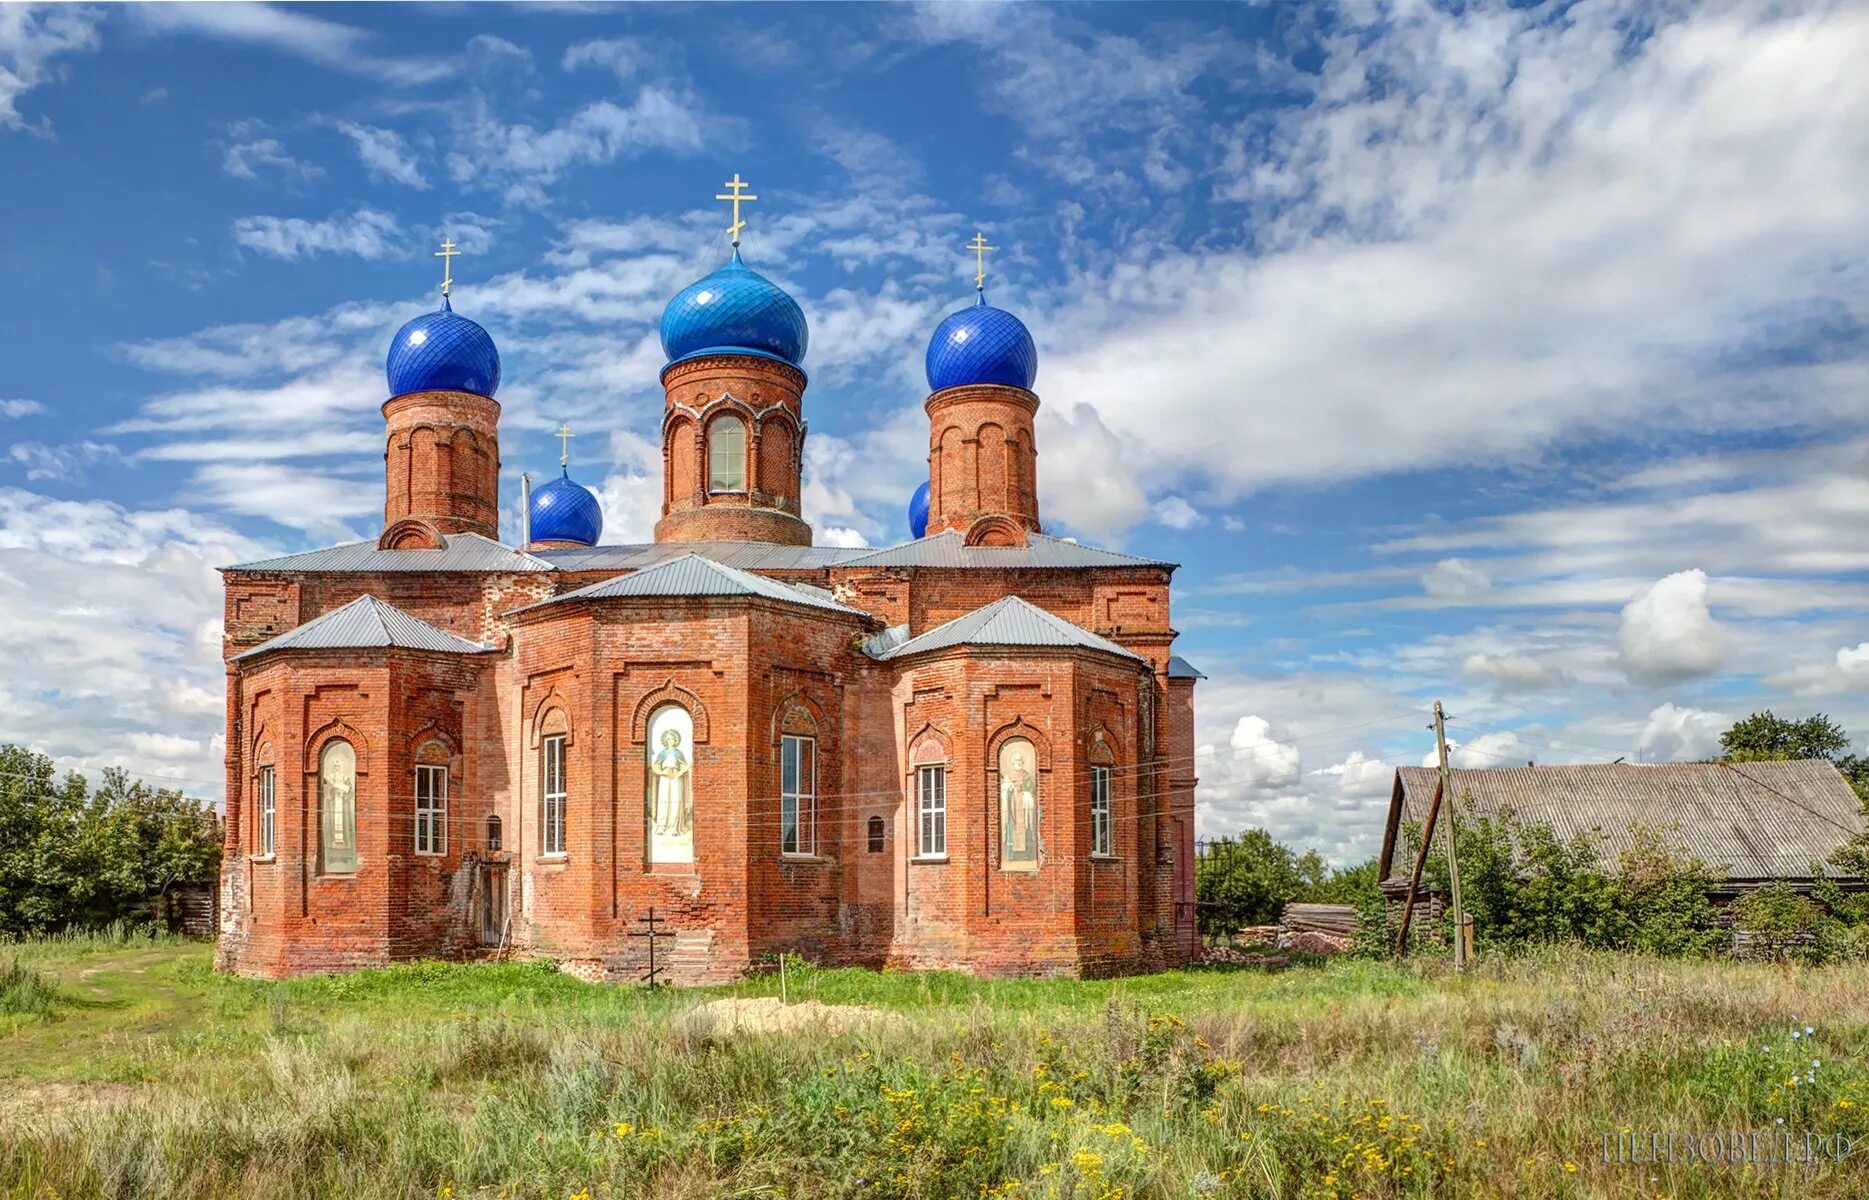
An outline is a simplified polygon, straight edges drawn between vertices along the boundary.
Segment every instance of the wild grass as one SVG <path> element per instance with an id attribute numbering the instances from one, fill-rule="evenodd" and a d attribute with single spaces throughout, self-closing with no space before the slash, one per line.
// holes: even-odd
<path id="1" fill-rule="evenodd" d="M 12 957 L 0 959 L 0 1016 L 41 1016 L 49 1014 L 57 998 L 57 990 L 42 972 L 22 964 Z"/>
<path id="2" fill-rule="evenodd" d="M 202 946 L 16 946 L 23 966 L 49 976 L 67 999 L 0 1039 L 0 1195 L 36 1197 L 407 1196 L 1190 1197 L 1860 1197 L 1868 1191 L 1869 969 L 1767 966 L 1562 952 L 1488 960 L 1462 978 L 1436 963 L 1335 962 L 1274 975 L 1206 970 L 1096 982 L 806 970 L 789 976 L 789 997 L 868 1006 L 893 1015 L 838 1035 L 722 1037 L 692 1011 L 713 998 L 777 994 L 776 979 L 696 994 L 587 985 L 539 965 L 421 964 L 339 978 L 265 983 L 212 976 Z M 1867 1149 L 1842 1162 L 1722 1164 L 1604 1162 L 1624 1132 L 1788 1131 L 1848 1136 Z"/>

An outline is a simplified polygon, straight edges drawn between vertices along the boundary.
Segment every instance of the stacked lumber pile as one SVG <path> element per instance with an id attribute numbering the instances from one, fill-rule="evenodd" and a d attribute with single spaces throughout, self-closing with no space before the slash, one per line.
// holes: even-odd
<path id="1" fill-rule="evenodd" d="M 1279 948 L 1325 954 L 1341 953 L 1352 948 L 1357 930 L 1358 918 L 1354 906 L 1292 903 L 1285 906 L 1281 919 L 1282 930 L 1277 944 Z"/>

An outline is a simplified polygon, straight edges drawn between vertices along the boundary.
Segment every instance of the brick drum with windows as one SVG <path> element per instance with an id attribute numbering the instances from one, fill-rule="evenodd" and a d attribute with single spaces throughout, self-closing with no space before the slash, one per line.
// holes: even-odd
<path id="1" fill-rule="evenodd" d="M 816 546 L 800 510 L 807 324 L 795 300 L 740 260 L 732 260 L 672 299 L 663 317 L 665 498 L 654 544 L 603 545 L 597 500 L 564 472 L 529 496 L 518 546 L 498 543 L 498 354 L 486 330 L 444 305 L 398 332 L 387 364 L 385 521 L 379 539 L 230 567 L 226 574 L 228 820 L 218 965 L 260 977 L 338 971 L 421 957 L 509 952 L 550 957 L 594 978 L 638 979 L 645 955 L 641 918 L 655 908 L 666 980 L 727 980 L 786 950 L 826 963 L 958 968 L 991 975 L 1129 973 L 1183 963 L 1193 951 L 1193 669 L 1171 653 L 1170 564 L 1045 536 L 1037 506 L 1036 351 L 1023 323 L 980 298 L 942 322 L 927 352 L 930 476 L 913 509 L 914 540 L 875 551 Z"/>

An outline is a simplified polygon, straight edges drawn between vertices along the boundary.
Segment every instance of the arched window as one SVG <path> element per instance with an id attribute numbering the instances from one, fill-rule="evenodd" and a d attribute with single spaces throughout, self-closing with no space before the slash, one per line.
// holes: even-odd
<path id="1" fill-rule="evenodd" d="M 354 748 L 343 739 L 335 739 L 325 745 L 320 754 L 319 792 L 320 806 L 320 866 L 324 873 L 350 873 L 356 871 L 358 864 L 356 809 L 356 756 Z"/>
<path id="2" fill-rule="evenodd" d="M 276 849 L 276 815 L 275 770 L 271 745 L 265 742 L 256 754 L 259 762 L 255 796 L 255 853 L 262 858 L 274 857 Z"/>
<path id="3" fill-rule="evenodd" d="M 414 852 L 421 855 L 445 855 L 447 851 L 448 749 L 439 742 L 431 741 L 423 745 L 417 752 L 414 773 Z"/>
<path id="4" fill-rule="evenodd" d="M 1110 857 L 1114 855 L 1113 796 L 1112 792 L 1113 770 L 1111 753 L 1103 741 L 1099 740 L 1091 748 L 1089 773 L 1090 793 L 1090 853 L 1092 857 Z"/>
<path id="5" fill-rule="evenodd" d="M 486 850 L 491 851 L 500 851 L 502 847 L 502 821 L 498 814 L 489 814 L 486 823 Z"/>
<path id="6" fill-rule="evenodd" d="M 746 431 L 744 422 L 736 416 L 724 415 L 713 420 L 708 427 L 709 463 L 709 491 L 737 492 L 746 490 Z"/>
<path id="7" fill-rule="evenodd" d="M 1008 871 L 1035 871 L 1039 869 L 1041 843 L 1038 792 L 1037 757 L 1031 742 L 1024 738 L 1012 738 L 1001 744 L 998 758 L 1001 834 L 1001 868 Z"/>
<path id="8" fill-rule="evenodd" d="M 867 823 L 867 849 L 869 853 L 880 853 L 885 849 L 886 831 L 885 820 L 880 816 L 871 816 Z"/>

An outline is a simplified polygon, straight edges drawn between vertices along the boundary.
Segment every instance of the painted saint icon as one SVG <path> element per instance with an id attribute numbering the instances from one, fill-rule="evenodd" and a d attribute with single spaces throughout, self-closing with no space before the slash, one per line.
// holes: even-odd
<path id="1" fill-rule="evenodd" d="M 343 740 L 332 740 L 322 749 L 320 762 L 321 852 L 322 870 L 329 872 L 351 872 L 357 869 L 358 858 L 355 821 L 356 754 L 351 745 Z"/>
<path id="2" fill-rule="evenodd" d="M 1022 737 L 1003 742 L 999 752 L 1000 814 L 1001 832 L 1001 865 L 1004 870 L 1035 871 L 1039 866 L 1039 813 L 1037 793 L 1036 755 L 1031 743 Z"/>
<path id="3" fill-rule="evenodd" d="M 688 712 L 676 705 L 667 705 L 653 713 L 648 730 L 649 759 L 648 766 L 647 811 L 649 862 L 693 863 L 693 789 L 692 724 Z"/>

